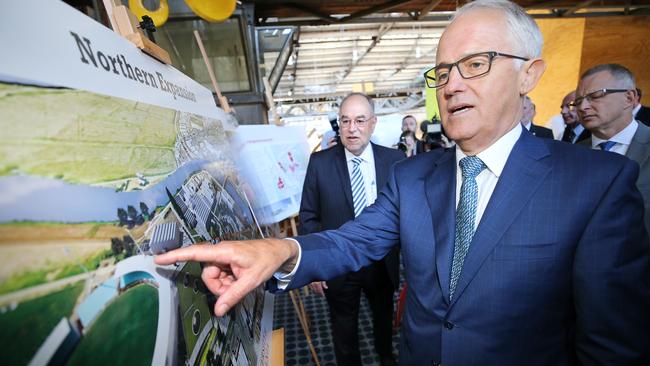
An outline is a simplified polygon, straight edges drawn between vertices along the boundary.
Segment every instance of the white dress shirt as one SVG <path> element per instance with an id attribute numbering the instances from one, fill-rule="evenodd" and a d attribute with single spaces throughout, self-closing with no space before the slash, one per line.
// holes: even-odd
<path id="1" fill-rule="evenodd" d="M 522 125 L 518 123 L 512 130 L 507 133 L 486 149 L 481 152 L 477 155 L 487 167 L 475 178 L 478 186 L 478 201 L 476 215 L 475 228 L 477 228 L 483 214 L 511 152 L 515 144 L 519 138 L 523 129 Z M 456 208 L 460 199 L 460 193 L 462 182 L 462 173 L 459 163 L 461 159 L 467 156 L 457 144 L 456 147 Z"/>
<path id="2" fill-rule="evenodd" d="M 599 138 L 592 134 L 592 149 L 601 150 L 598 145 L 603 142 L 608 141 L 612 141 L 616 143 L 609 151 L 617 153 L 625 156 L 628 150 L 632 140 L 638 128 L 638 123 L 635 119 L 630 124 L 618 133 L 610 138 L 609 140 L 604 140 Z"/>
<path id="3" fill-rule="evenodd" d="M 371 205 L 375 201 L 377 196 L 376 177 L 374 154 L 371 143 L 369 144 L 359 156 L 362 160 L 360 167 L 364 181 L 367 205 Z M 351 183 L 354 166 L 352 161 L 356 156 L 348 150 L 344 148 L 350 181 Z"/>

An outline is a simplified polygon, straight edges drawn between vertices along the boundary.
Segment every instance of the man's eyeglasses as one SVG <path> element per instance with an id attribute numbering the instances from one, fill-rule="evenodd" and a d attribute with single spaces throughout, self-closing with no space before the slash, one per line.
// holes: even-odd
<path id="1" fill-rule="evenodd" d="M 477 78 L 486 74 L 490 71 L 493 59 L 497 57 L 504 57 L 528 61 L 528 58 L 492 51 L 488 51 L 469 55 L 451 64 L 441 64 L 425 72 L 424 76 L 426 83 L 429 88 L 438 88 L 442 87 L 448 83 L 451 69 L 456 66 L 462 78 L 467 79 Z"/>
<path id="2" fill-rule="evenodd" d="M 352 124 L 353 123 L 357 125 L 359 127 L 364 127 L 373 117 L 369 117 L 371 118 L 358 118 L 353 120 L 348 118 L 344 118 L 340 119 L 339 123 L 342 129 L 343 128 L 350 128 Z"/>
<path id="3" fill-rule="evenodd" d="M 622 93 L 630 91 L 629 89 L 611 89 L 603 88 L 605 89 L 600 89 L 587 94 L 581 97 L 577 97 L 574 101 L 569 104 L 571 107 L 575 107 L 580 106 L 585 99 L 590 102 L 602 98 L 608 94 L 617 93 Z"/>

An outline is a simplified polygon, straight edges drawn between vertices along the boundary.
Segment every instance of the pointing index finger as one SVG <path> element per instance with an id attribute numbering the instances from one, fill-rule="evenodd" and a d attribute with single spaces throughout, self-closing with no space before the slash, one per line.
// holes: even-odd
<path id="1" fill-rule="evenodd" d="M 228 248 L 223 242 L 218 245 L 206 244 L 197 244 L 175 250 L 159 255 L 155 257 L 155 263 L 162 265 L 167 265 L 179 262 L 193 261 L 198 262 L 206 262 L 227 263 L 228 253 Z"/>

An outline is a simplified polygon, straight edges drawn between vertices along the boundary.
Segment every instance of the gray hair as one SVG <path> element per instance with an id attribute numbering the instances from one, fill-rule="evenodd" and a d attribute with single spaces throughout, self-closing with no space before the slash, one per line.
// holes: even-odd
<path id="1" fill-rule="evenodd" d="M 373 99 L 371 97 L 364 93 L 358 92 L 353 92 L 344 97 L 344 98 L 339 105 L 340 109 L 348 99 L 355 96 L 359 96 L 365 98 L 369 105 L 372 115 L 374 115 L 375 114 L 374 103 Z"/>
<path id="2" fill-rule="evenodd" d="M 610 63 L 612 64 L 602 64 L 592 67 L 584 72 L 580 78 L 581 80 L 589 76 L 597 73 L 606 71 L 610 73 L 617 81 L 621 82 L 620 88 L 621 87 L 628 89 L 635 89 L 635 78 L 631 71 L 625 67 L 619 64 Z"/>
<path id="3" fill-rule="evenodd" d="M 537 24 L 532 17 L 525 12 L 525 10 L 513 2 L 504 0 L 478 0 L 470 2 L 459 8 L 453 17 L 452 22 L 456 19 L 474 10 L 495 10 L 505 13 L 508 29 L 516 52 L 521 52 L 520 56 L 528 58 L 537 58 L 541 57 L 543 42 L 543 38 L 540 30 Z"/>

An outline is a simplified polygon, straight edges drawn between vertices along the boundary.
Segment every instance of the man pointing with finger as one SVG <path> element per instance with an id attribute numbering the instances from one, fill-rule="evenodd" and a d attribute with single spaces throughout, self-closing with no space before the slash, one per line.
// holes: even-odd
<path id="1" fill-rule="evenodd" d="M 435 88 L 445 132 L 457 147 L 423 154 L 393 165 L 386 187 L 363 213 L 337 230 L 297 237 L 296 241 L 272 239 L 183 248 L 156 258 L 159 264 L 188 260 L 209 261 L 211 270 L 204 278 L 218 295 L 216 310 L 219 316 L 251 290 L 273 276 L 280 288 L 297 288 L 316 280 L 325 280 L 353 271 L 385 256 L 394 247 L 400 244 L 408 290 L 400 339 L 399 362 L 404 365 L 568 365 L 573 364 L 650 365 L 650 247 L 643 222 L 643 201 L 635 185 L 639 166 L 624 157 L 534 137 L 520 125 L 523 97 L 533 89 L 546 67 L 541 55 L 542 38 L 536 23 L 517 5 L 503 0 L 477 0 L 460 8 L 439 41 L 435 68 L 424 74 L 429 86 Z M 579 191 L 566 190 L 577 181 L 585 182 Z"/>

